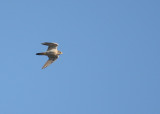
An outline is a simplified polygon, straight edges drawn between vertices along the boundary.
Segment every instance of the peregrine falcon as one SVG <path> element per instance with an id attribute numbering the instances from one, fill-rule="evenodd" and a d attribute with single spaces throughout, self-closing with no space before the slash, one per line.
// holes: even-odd
<path id="1" fill-rule="evenodd" d="M 62 52 L 57 50 L 57 48 L 58 44 L 56 43 L 45 42 L 41 44 L 44 45 L 48 46 L 48 48 L 46 52 L 38 53 L 35 54 L 38 55 L 44 55 L 48 56 L 49 59 L 48 60 L 44 65 L 42 68 L 43 69 L 50 65 L 52 63 L 57 59 L 58 59 L 58 58 L 60 54 L 61 56 Z"/>

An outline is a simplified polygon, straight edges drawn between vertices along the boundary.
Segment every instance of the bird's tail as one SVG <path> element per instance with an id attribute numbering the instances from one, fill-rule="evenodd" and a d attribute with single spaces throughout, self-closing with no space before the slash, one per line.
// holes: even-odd
<path id="1" fill-rule="evenodd" d="M 36 53 L 36 55 L 46 55 L 46 52 L 41 52 L 43 53 Z"/>

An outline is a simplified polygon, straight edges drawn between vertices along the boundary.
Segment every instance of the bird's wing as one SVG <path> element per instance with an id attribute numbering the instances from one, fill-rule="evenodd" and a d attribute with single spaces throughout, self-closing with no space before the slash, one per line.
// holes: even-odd
<path id="1" fill-rule="evenodd" d="M 51 64 L 57 59 L 58 59 L 58 54 L 57 56 L 51 57 L 50 56 L 47 62 L 46 62 L 42 68 L 43 69 L 50 65 Z"/>
<path id="2" fill-rule="evenodd" d="M 47 51 L 54 50 L 52 49 L 57 49 L 58 44 L 56 43 L 45 42 L 41 44 L 43 45 L 47 45 L 48 47 Z"/>

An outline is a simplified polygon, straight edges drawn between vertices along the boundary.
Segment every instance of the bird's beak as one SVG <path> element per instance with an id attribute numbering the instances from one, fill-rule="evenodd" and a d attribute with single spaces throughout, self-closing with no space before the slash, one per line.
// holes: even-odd
<path id="1" fill-rule="evenodd" d="M 61 54 L 63 54 L 62 51 Z"/>

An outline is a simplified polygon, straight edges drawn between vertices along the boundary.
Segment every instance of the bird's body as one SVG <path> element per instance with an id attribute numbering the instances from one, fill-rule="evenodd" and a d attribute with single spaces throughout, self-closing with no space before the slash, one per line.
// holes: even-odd
<path id="1" fill-rule="evenodd" d="M 43 69 L 50 65 L 52 63 L 57 59 L 58 59 L 59 55 L 60 55 L 63 53 L 57 50 L 57 48 L 58 44 L 56 43 L 45 42 L 41 44 L 49 46 L 48 47 L 48 48 L 46 52 L 38 53 L 35 54 L 37 55 L 44 55 L 48 56 L 49 59 L 42 68 Z"/>

